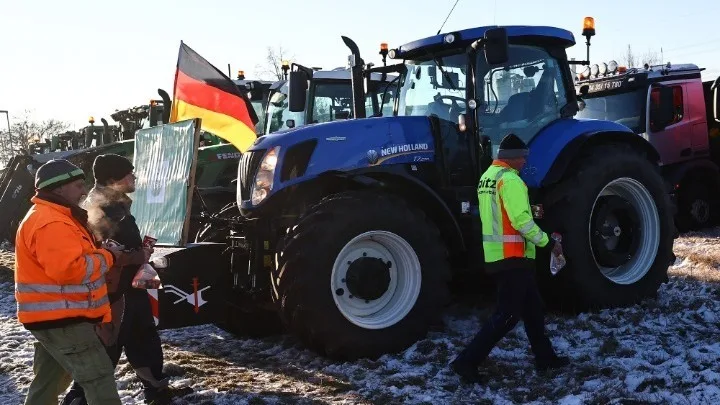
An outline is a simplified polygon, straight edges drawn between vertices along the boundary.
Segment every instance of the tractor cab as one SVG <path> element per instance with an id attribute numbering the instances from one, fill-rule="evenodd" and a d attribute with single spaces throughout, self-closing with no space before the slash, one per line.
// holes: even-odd
<path id="1" fill-rule="evenodd" d="M 272 85 L 275 83 L 271 81 L 251 80 L 245 78 L 244 71 L 240 70 L 238 73 L 237 79 L 233 81 L 240 89 L 246 93 L 259 120 L 255 127 L 256 134 L 260 135 L 263 133 L 265 126 L 265 118 Z"/>
<path id="2" fill-rule="evenodd" d="M 308 124 L 323 123 L 354 118 L 353 109 L 353 94 L 350 69 L 339 67 L 332 70 L 321 70 L 317 68 L 308 68 L 294 63 L 289 80 L 285 81 L 271 97 L 268 108 L 266 133 L 273 133 L 280 130 L 298 127 Z M 372 111 L 373 116 L 387 116 L 392 114 L 397 81 L 397 75 L 383 75 L 379 73 L 373 73 L 364 100 L 365 109 Z"/>

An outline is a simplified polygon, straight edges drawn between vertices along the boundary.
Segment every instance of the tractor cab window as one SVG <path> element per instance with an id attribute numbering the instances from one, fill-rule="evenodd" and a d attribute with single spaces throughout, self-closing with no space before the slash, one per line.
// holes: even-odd
<path id="1" fill-rule="evenodd" d="M 395 100 L 397 95 L 398 85 L 398 79 L 391 81 L 385 81 L 371 82 L 373 85 L 371 94 L 368 94 L 366 105 L 366 110 L 368 115 L 374 114 L 377 111 L 374 111 L 370 97 L 373 97 L 377 99 L 377 104 L 383 117 L 393 116 Z"/>
<path id="2" fill-rule="evenodd" d="M 264 133 L 273 133 L 282 130 L 291 129 L 287 126 L 288 120 L 294 120 L 294 125 L 299 126 L 303 124 L 304 118 L 304 112 L 294 113 L 289 110 L 288 87 L 286 83 L 277 91 L 273 93 L 269 100 L 267 107 L 267 122 L 264 123 L 266 129 Z"/>
<path id="3" fill-rule="evenodd" d="M 445 56 L 437 56 L 431 55 L 425 60 L 412 60 L 406 61 L 407 72 L 400 83 L 398 115 L 403 116 L 434 116 L 441 119 L 457 123 L 459 115 L 466 111 L 466 75 L 467 57 L 465 53 Z"/>
<path id="4" fill-rule="evenodd" d="M 320 123 L 352 118 L 352 89 L 349 82 L 340 81 L 335 83 L 329 82 L 321 82 L 316 85 L 313 103 L 312 118 L 312 123 Z"/>
<path id="5" fill-rule="evenodd" d="M 264 127 L 264 119 L 265 117 L 263 109 L 262 100 L 251 100 L 251 104 L 258 118 L 258 122 L 255 126 L 255 130 L 256 134 L 262 134 Z"/>
<path id="6" fill-rule="evenodd" d="M 477 66 L 478 66 L 477 95 L 479 100 L 478 117 L 482 136 L 489 136 L 493 147 L 494 156 L 502 138 L 512 132 L 528 143 L 544 126 L 561 117 L 560 110 L 567 104 L 566 93 L 561 67 L 556 59 L 549 55 L 545 49 L 533 46 L 511 45 L 509 49 L 509 62 L 503 66 L 489 68 L 482 52 L 478 53 Z"/>

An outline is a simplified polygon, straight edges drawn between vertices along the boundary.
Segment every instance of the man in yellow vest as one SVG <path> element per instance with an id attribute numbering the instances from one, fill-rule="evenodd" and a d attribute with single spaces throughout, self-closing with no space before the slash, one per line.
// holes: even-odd
<path id="1" fill-rule="evenodd" d="M 477 383 L 481 381 L 478 367 L 487 357 L 494 346 L 522 319 L 535 359 L 536 369 L 540 371 L 559 368 L 570 363 L 567 358 L 557 356 L 544 329 L 543 305 L 536 282 L 535 273 L 535 259 L 536 247 L 549 248 L 559 254 L 563 248 L 538 227 L 532 218 L 527 187 L 518 173 L 525 164 L 528 151 L 526 144 L 514 134 L 509 134 L 500 143 L 497 158 L 481 177 L 478 186 L 479 209 L 482 226 L 483 247 L 486 271 L 495 276 L 497 285 L 497 306 L 495 312 L 461 354 L 451 363 L 451 367 L 464 381 Z"/>
<path id="2" fill-rule="evenodd" d="M 85 193 L 84 171 L 66 160 L 51 160 L 38 169 L 35 179 L 36 195 L 30 200 L 33 204 L 21 223 L 16 235 L 15 288 L 18 321 L 36 338 L 33 369 L 35 377 L 31 383 L 25 405 L 57 405 L 59 396 L 75 380 L 84 388 L 89 405 L 101 404 L 121 405 L 112 364 L 94 328 L 99 322 L 111 322 L 111 314 L 104 275 L 114 266 L 145 263 L 151 254 L 149 250 L 139 251 L 132 254 L 107 250 L 98 246 L 87 226 L 87 212 L 78 206 Z"/>

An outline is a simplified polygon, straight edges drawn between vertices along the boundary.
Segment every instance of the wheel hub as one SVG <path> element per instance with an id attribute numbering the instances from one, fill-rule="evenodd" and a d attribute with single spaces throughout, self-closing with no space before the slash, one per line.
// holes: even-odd
<path id="1" fill-rule="evenodd" d="M 382 259 L 373 257 L 361 257 L 349 263 L 349 266 L 346 275 L 346 281 L 347 287 L 351 295 L 358 298 L 370 301 L 380 298 L 388 289 L 391 280 L 389 270 L 391 266 L 391 262 L 384 262 Z"/>
<path id="2" fill-rule="evenodd" d="M 697 199 L 692 203 L 691 208 L 691 215 L 698 223 L 702 224 L 706 223 L 709 219 L 710 207 L 707 201 L 701 199 Z"/>
<path id="3" fill-rule="evenodd" d="M 629 261 L 637 249 L 638 238 L 634 237 L 639 227 L 637 214 L 633 206 L 621 197 L 611 195 L 598 198 L 598 207 L 593 219 L 593 248 L 596 258 L 600 265 L 608 267 L 617 267 Z"/>

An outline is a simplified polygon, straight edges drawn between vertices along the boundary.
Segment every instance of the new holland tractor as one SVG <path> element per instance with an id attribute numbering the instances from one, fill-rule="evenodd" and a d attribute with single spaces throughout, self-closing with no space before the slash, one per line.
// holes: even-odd
<path id="1" fill-rule="evenodd" d="M 650 143 L 619 123 L 574 118 L 579 108 L 567 49 L 576 44 L 574 34 L 561 28 L 537 26 L 491 26 L 448 32 L 413 41 L 388 52 L 399 64 L 367 69 L 353 42 L 349 42 L 354 100 L 364 100 L 364 82 L 374 72 L 396 70 L 400 75 L 393 117 L 366 117 L 363 102 L 354 102 L 354 119 L 311 125 L 260 137 L 242 157 L 238 166 L 237 196 L 238 212 L 228 236 L 230 247 L 220 244 L 197 245 L 166 256 L 158 263 L 163 281 L 184 275 L 204 296 L 197 318 L 250 332 L 265 329 L 276 314 L 284 328 L 318 353 L 338 359 L 371 358 L 407 348 L 440 323 L 442 312 L 450 297 L 449 282 L 465 273 L 482 272 L 483 260 L 476 182 L 496 155 L 501 138 L 512 132 L 529 144 L 530 154 L 521 175 L 528 185 L 533 215 L 545 232 L 561 232 L 567 264 L 555 277 L 549 276 L 549 251 L 539 249 L 536 268 L 544 295 L 571 311 L 629 305 L 656 295 L 672 260 L 674 204 L 659 172 L 659 155 Z M 583 31 L 588 47 L 595 32 L 593 19 L 586 18 Z"/>

